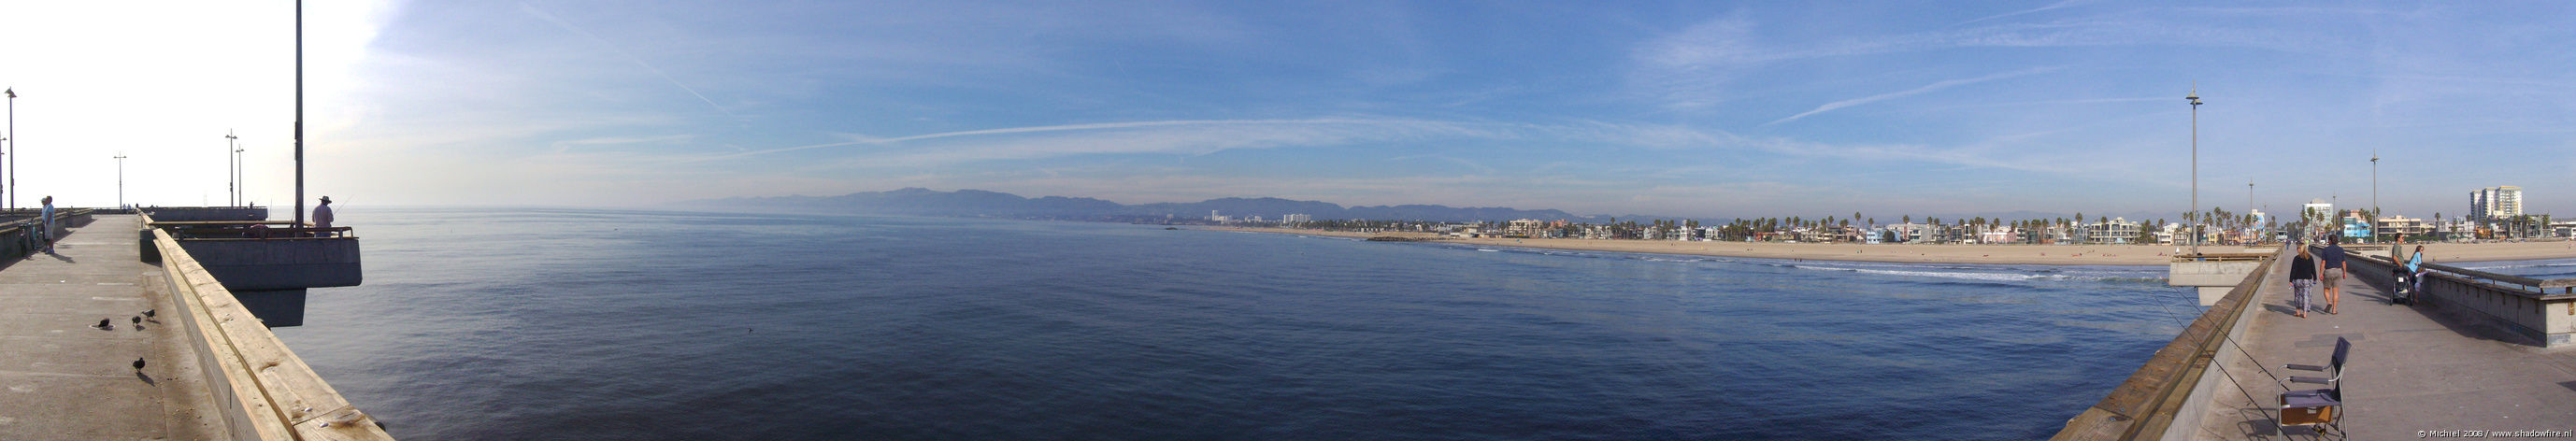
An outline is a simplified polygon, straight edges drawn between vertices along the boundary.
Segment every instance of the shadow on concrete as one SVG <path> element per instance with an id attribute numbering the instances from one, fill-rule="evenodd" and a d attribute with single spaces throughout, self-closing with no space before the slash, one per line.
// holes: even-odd
<path id="1" fill-rule="evenodd" d="M 66 263 L 77 263 L 77 261 L 67 256 L 56 253 L 47 253 L 48 256 Z"/>
<path id="2" fill-rule="evenodd" d="M 2243 439 L 2272 439 L 2275 433 L 2281 434 L 2280 439 L 2329 439 L 2325 430 L 2309 426 L 2301 426 L 2281 427 L 2273 417 L 2272 410 L 2259 408 L 2241 408 L 2238 413 L 2245 418 L 2236 424 Z"/>
<path id="3" fill-rule="evenodd" d="M 152 377 L 145 373 L 138 371 L 134 373 L 136 377 L 147 384 L 157 387 L 157 382 Z"/>
<path id="4" fill-rule="evenodd" d="M 2471 311 L 2462 311 L 2428 305 L 2419 307 L 2410 305 L 2406 307 L 2429 318 L 2434 322 L 2462 337 L 2479 340 L 2489 340 L 2521 345 L 2539 346 L 2540 342 L 2523 335 L 2512 332 L 2496 324 L 2466 315 L 2479 313 Z"/>
<path id="5" fill-rule="evenodd" d="M 2296 318 L 2297 311 L 2289 305 L 2281 304 L 2265 304 L 2265 310 Z M 2314 312 L 2312 313 L 2321 314 L 2321 312 Z"/>

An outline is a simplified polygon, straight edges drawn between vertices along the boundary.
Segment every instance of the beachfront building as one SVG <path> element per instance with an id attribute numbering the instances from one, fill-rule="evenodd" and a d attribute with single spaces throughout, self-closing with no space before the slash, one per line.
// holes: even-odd
<path id="1" fill-rule="evenodd" d="M 2382 217 L 2377 220 L 2377 233 L 2382 237 L 2410 237 L 2429 234 L 2433 232 L 2433 226 L 2423 219 L 2410 218 L 2400 215 L 2398 216 Z"/>
<path id="2" fill-rule="evenodd" d="M 2133 244 L 2140 234 L 2139 223 L 2126 221 L 2125 218 L 2100 219 L 2092 223 L 2078 224 L 2073 242 L 2085 244 Z"/>
<path id="3" fill-rule="evenodd" d="M 2339 235 L 2343 237 L 2347 242 L 2366 243 L 2372 236 L 2373 229 L 2365 220 L 2367 218 L 2363 211 L 2356 209 L 2348 212 L 2344 215 L 2337 218 L 2340 229 Z"/>
<path id="4" fill-rule="evenodd" d="M 1281 222 L 1287 224 L 1294 225 L 1306 223 L 1312 221 L 1311 215 L 1306 214 L 1289 214 L 1283 216 Z"/>
<path id="5" fill-rule="evenodd" d="M 1922 223 L 1903 223 L 1889 225 L 1886 229 L 1891 232 L 1890 236 L 1893 242 L 1904 243 L 1929 241 L 1933 234 L 1934 226 Z"/>
<path id="6" fill-rule="evenodd" d="M 2004 244 L 2021 242 L 2020 236 L 2015 229 L 2009 226 L 1999 226 L 1986 229 L 1978 234 L 1978 242 L 1989 244 Z"/>
<path id="7" fill-rule="evenodd" d="M 2313 199 L 2308 203 L 2303 205 L 2300 221 L 2308 224 L 2304 225 L 2305 231 L 2299 232 L 2301 237 L 2308 237 L 2312 238 L 2323 232 L 2325 227 L 2337 214 L 2333 204 L 2320 199 Z"/>
<path id="8" fill-rule="evenodd" d="M 2471 192 L 2469 217 L 2472 221 L 2479 224 L 2490 224 L 2502 222 L 2510 218 L 2522 215 L 2522 192 L 2519 186 L 2498 186 L 2485 188 Z"/>
<path id="9" fill-rule="evenodd" d="M 1504 236 L 1509 237 L 1532 238 L 1545 237 L 1542 231 L 1547 224 L 1542 221 L 1531 219 L 1519 219 L 1508 222 L 1504 230 Z"/>

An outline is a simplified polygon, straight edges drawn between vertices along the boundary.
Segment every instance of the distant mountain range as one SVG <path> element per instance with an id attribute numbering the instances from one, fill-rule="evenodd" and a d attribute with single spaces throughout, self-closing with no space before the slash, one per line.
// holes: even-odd
<path id="1" fill-rule="evenodd" d="M 1530 219 L 1585 221 L 1607 221 L 1609 216 L 1580 216 L 1557 210 L 1527 210 L 1499 207 L 1451 207 L 1439 205 L 1345 206 L 1319 201 L 1303 201 L 1269 197 L 1251 198 L 1229 197 L 1190 203 L 1158 203 L 1127 205 L 1093 198 L 1052 196 L 1029 198 L 1007 193 L 968 189 L 944 192 L 920 188 L 905 188 L 891 191 L 854 193 L 840 196 L 802 196 L 731 198 L 700 202 L 724 208 L 780 211 L 935 216 L 1120 221 L 1158 221 L 1167 218 L 1187 220 L 1204 219 L 1213 211 L 1235 218 L 1257 216 L 1273 222 L 1289 214 L 1306 214 L 1317 220 L 1349 219 L 1460 222 Z"/>
<path id="2" fill-rule="evenodd" d="M 695 202 L 690 205 L 743 210 L 821 213 L 1143 222 L 1204 219 L 1213 211 L 1235 218 L 1257 216 L 1274 222 L 1289 214 L 1306 214 L 1317 220 L 1405 220 L 1447 222 L 1504 221 L 1519 219 L 1560 220 L 1600 223 L 1615 218 L 1608 215 L 1577 215 L 1553 209 L 1530 210 L 1502 207 L 1452 207 L 1440 205 L 1344 206 L 1332 203 L 1265 197 L 1252 198 L 1232 197 L 1189 203 L 1155 203 L 1128 205 L 1094 198 L 1053 196 L 1030 198 L 1008 193 L 969 189 L 945 192 L 919 188 L 905 188 L 891 191 L 854 193 L 836 196 L 739 197 Z M 1992 219 L 2035 219 L 2072 218 L 2073 214 L 2026 211 L 1934 215 L 1948 221 L 1980 216 Z M 1693 218 L 1631 214 L 1614 217 L 1623 221 L 1680 220 Z M 2148 219 L 2149 211 L 2105 213 L 2134 221 Z M 1881 224 L 1898 223 L 1900 216 L 1873 213 Z M 1707 223 L 1724 223 L 1724 218 L 1696 218 Z M 1927 216 L 1915 215 L 1914 220 L 1921 221 Z"/>

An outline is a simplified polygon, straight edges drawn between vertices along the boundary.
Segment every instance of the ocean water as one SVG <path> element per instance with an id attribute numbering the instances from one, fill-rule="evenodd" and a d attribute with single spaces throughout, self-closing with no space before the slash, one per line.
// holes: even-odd
<path id="1" fill-rule="evenodd" d="M 2197 313 L 2186 290 L 2163 286 L 2161 267 L 1926 265 L 1788 261 L 1372 242 L 1292 235 L 1176 230 L 1140 225 L 929 218 L 713 214 L 582 210 L 346 209 L 338 215 L 365 239 L 366 285 L 313 291 L 304 327 L 277 329 L 282 339 L 345 395 L 405 439 L 2027 439 L 2046 437 L 2110 390 Z"/>
<path id="2" fill-rule="evenodd" d="M 2576 259 L 2549 259 L 2539 260 L 2496 262 L 2476 262 L 2456 264 L 2457 267 L 2500 274 L 2547 279 L 2576 278 Z M 2428 248 L 2428 255 L 2439 252 L 2439 249 Z"/>

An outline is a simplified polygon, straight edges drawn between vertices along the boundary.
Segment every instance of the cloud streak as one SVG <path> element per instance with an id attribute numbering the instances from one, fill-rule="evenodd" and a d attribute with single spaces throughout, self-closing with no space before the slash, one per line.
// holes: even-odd
<path id="1" fill-rule="evenodd" d="M 688 163 L 711 161 L 816 149 L 870 145 L 889 145 L 939 139 L 1071 132 L 1087 132 L 1165 128 L 1248 127 L 1350 127 L 1391 129 L 1408 132 L 1470 134 L 1476 133 L 1461 124 L 1431 121 L 1337 118 L 1308 119 L 1226 120 L 1171 120 L 1057 125 L 957 131 L 888 138 L 872 138 L 841 142 L 804 145 L 684 159 L 676 162 Z M 1014 150 L 1035 150 L 1027 147 Z"/>
<path id="2" fill-rule="evenodd" d="M 1765 126 L 1774 125 L 1797 120 L 1813 115 L 1844 108 L 1886 100 L 1922 94 L 1959 86 L 2037 74 L 2055 70 L 2053 67 L 2015 72 L 2001 73 L 1981 77 L 1941 81 L 1913 89 L 1827 103 L 1811 110 L 1769 122 Z"/>
<path id="3" fill-rule="evenodd" d="M 602 37 L 574 26 L 545 11 L 521 1 L 518 5 L 523 12 L 582 36 L 614 52 L 701 101 L 713 109 L 731 118 L 739 118 L 734 113 L 713 101 L 693 88 L 675 79 L 663 70 Z"/>

